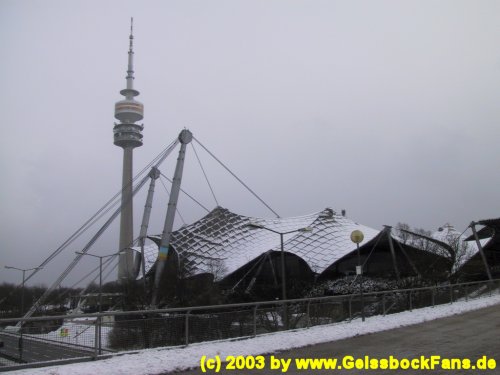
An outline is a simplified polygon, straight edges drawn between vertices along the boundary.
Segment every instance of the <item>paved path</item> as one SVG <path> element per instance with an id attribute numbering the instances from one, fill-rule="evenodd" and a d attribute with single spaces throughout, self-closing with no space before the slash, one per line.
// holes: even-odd
<path id="1" fill-rule="evenodd" d="M 376 375 L 395 374 L 467 374 L 500 374 L 500 305 L 486 308 L 451 317 L 443 318 L 420 324 L 351 338 L 328 343 L 310 346 L 273 354 L 276 357 L 284 359 L 292 358 L 292 364 L 286 373 L 291 374 L 331 373 L 338 374 L 372 374 Z M 385 358 L 392 355 L 400 359 L 405 358 L 418 358 L 422 355 L 429 356 L 438 355 L 444 358 L 469 358 L 474 362 L 484 355 L 495 359 L 497 364 L 496 370 L 484 371 L 463 370 L 459 371 L 431 370 L 424 371 L 400 370 L 393 371 L 371 370 L 297 370 L 294 365 L 294 358 L 341 358 L 347 355 L 362 359 L 366 355 L 376 358 Z M 281 374 L 280 370 L 269 370 L 269 364 L 270 356 L 266 356 L 266 368 L 262 370 L 242 371 L 220 371 L 224 374 Z M 186 375 L 203 374 L 199 368 L 191 371 L 179 372 L 175 375 Z"/>

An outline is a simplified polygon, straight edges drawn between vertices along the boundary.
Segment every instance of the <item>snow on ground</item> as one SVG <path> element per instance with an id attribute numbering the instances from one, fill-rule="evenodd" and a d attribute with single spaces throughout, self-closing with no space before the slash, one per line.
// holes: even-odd
<path id="1" fill-rule="evenodd" d="M 218 355 L 223 358 L 229 355 L 253 355 L 269 353 L 315 344 L 333 341 L 360 335 L 416 324 L 494 305 L 500 304 L 500 295 L 495 295 L 491 297 L 442 305 L 388 315 L 386 317 L 378 316 L 367 318 L 364 323 L 359 319 L 353 321 L 314 327 L 306 329 L 268 334 L 252 338 L 233 341 L 226 340 L 222 341 L 193 344 L 187 347 L 161 348 L 144 350 L 139 352 L 117 355 L 109 359 L 59 366 L 14 371 L 12 374 L 51 375 L 61 375 L 66 374 L 79 375 L 100 374 L 123 375 L 146 375 L 159 374 L 171 371 L 198 367 L 201 356 L 205 355 L 212 358 Z"/>
<path id="2" fill-rule="evenodd" d="M 74 320 L 65 321 L 64 323 L 58 330 L 45 334 L 36 335 L 31 333 L 30 337 L 35 338 L 39 337 L 43 339 L 47 339 L 63 343 L 92 346 L 95 339 L 95 330 L 94 319 L 82 320 Z M 108 338 L 111 327 L 103 325 L 101 329 L 102 339 L 101 345 L 106 348 L 108 344 Z"/>
<path id="3" fill-rule="evenodd" d="M 38 334 L 24 334 L 31 339 L 49 340 L 63 344 L 68 344 L 89 346 L 93 347 L 95 340 L 95 319 L 80 318 L 78 319 L 69 319 L 64 321 L 64 324 L 57 329 L 48 333 Z M 104 325 L 101 328 L 102 339 L 101 344 L 105 349 L 108 345 L 108 338 L 112 327 Z M 4 330 L 18 333 L 19 328 L 15 326 L 7 326 Z"/>

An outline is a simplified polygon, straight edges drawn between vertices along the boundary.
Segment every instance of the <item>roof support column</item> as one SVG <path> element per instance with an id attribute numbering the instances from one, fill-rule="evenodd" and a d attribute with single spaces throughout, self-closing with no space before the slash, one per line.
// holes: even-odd
<path id="1" fill-rule="evenodd" d="M 257 270 L 253 276 L 250 282 L 244 292 L 248 294 L 252 289 L 257 279 L 260 275 L 264 264 L 266 260 L 266 257 L 267 253 L 261 258 L 259 266 Z"/>
<path id="2" fill-rule="evenodd" d="M 387 225 L 386 224 L 385 229 L 388 239 L 390 249 L 393 265 L 396 275 L 398 281 L 400 281 L 400 273 L 397 265 L 397 261 L 393 243 L 392 238 L 391 231 L 392 227 Z"/>
<path id="3" fill-rule="evenodd" d="M 479 240 L 475 226 L 476 224 L 475 222 L 471 222 L 470 227 L 472 231 L 479 251 L 489 280 L 491 281 L 492 279 L 491 271 L 489 266 L 481 244 Z"/>
<path id="4" fill-rule="evenodd" d="M 139 245 L 141 249 L 141 257 L 137 259 L 136 263 L 134 265 L 135 270 L 134 274 L 138 276 L 140 268 L 142 270 L 143 284 L 145 290 L 146 288 L 145 261 L 144 249 L 150 218 L 155 187 L 155 181 L 160 177 L 160 172 L 157 167 L 152 167 L 150 172 L 148 176 L 150 177 L 150 183 L 144 209 L 142 221 L 139 238 Z"/>
<path id="5" fill-rule="evenodd" d="M 421 275 L 414 263 L 407 253 L 404 249 L 402 245 L 397 241 L 396 242 L 397 244 L 403 254 L 406 258 L 416 275 L 420 277 Z"/>
<path id="6" fill-rule="evenodd" d="M 189 130 L 185 129 L 180 133 L 178 138 L 181 144 L 177 161 L 176 168 L 174 173 L 165 222 L 159 249 L 158 258 L 156 265 L 152 301 L 152 306 L 157 306 L 158 292 L 160 287 L 161 277 L 166 263 L 174 221 L 179 194 L 181 185 L 184 163 L 187 144 L 191 142 L 192 138 L 192 134 Z"/>

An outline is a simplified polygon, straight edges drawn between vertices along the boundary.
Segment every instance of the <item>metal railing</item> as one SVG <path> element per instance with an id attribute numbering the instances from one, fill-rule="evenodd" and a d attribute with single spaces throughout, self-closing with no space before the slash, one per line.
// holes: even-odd
<path id="1" fill-rule="evenodd" d="M 114 352 L 136 350 L 155 347 L 182 346 L 197 342 L 247 337 L 284 330 L 286 321 L 290 330 L 351 320 L 361 316 L 384 315 L 463 300 L 467 301 L 500 292 L 500 280 L 487 281 L 393 290 L 356 294 L 306 298 L 282 301 L 266 301 L 262 302 L 135 311 L 119 311 L 88 314 L 8 319 L 0 319 L 0 339 L 4 345 L 0 349 L 0 371 L 31 367 L 48 361 L 60 363 L 107 357 Z M 18 322 L 22 322 L 22 329 L 15 327 Z"/>

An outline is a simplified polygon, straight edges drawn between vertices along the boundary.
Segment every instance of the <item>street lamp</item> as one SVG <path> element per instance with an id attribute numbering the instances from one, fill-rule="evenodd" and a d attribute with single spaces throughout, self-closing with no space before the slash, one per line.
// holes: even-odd
<path id="1" fill-rule="evenodd" d="M 358 265 L 356 268 L 356 275 L 360 275 L 360 287 L 361 307 L 361 311 L 362 321 L 365 322 L 364 306 L 363 283 L 363 267 L 361 264 L 360 252 L 359 245 L 363 240 L 364 238 L 364 234 L 359 230 L 354 230 L 351 234 L 351 241 L 355 243 L 356 243 L 357 249 L 357 253 Z"/>
<path id="2" fill-rule="evenodd" d="M 28 271 L 37 270 L 42 268 L 43 267 L 38 267 L 27 269 L 22 269 L 15 267 L 5 265 L 6 270 L 7 269 L 11 269 L 15 270 L 22 271 L 22 287 L 21 306 L 21 317 L 24 313 L 24 298 L 25 280 L 25 273 Z"/>
<path id="3" fill-rule="evenodd" d="M 23 316 L 24 312 L 24 300 L 25 280 L 25 273 L 28 271 L 37 270 L 42 268 L 44 267 L 38 267 L 27 269 L 23 269 L 15 267 L 5 265 L 6 270 L 7 269 L 11 269 L 15 270 L 22 271 L 22 284 L 21 305 L 21 314 L 19 315 Z M 21 321 L 20 324 L 20 336 L 18 344 L 19 354 L 19 359 L 22 363 L 23 357 L 23 321 Z"/>
<path id="4" fill-rule="evenodd" d="M 281 274 L 282 296 L 282 300 L 287 300 L 286 291 L 285 264 L 284 255 L 284 235 L 297 232 L 311 232 L 313 228 L 307 227 L 301 228 L 289 231 L 284 232 L 280 232 L 257 223 L 252 223 L 252 222 L 246 225 L 253 229 L 261 229 L 269 231 L 280 235 L 281 253 Z M 285 311 L 285 328 L 288 329 L 288 315 Z"/>
<path id="5" fill-rule="evenodd" d="M 106 258 L 115 256 L 119 254 L 120 253 L 117 253 L 101 256 L 88 253 L 79 252 L 75 252 L 76 254 L 85 255 L 97 258 L 99 258 L 99 311 L 97 312 L 101 313 L 102 311 L 102 262 L 103 258 Z"/>
<path id="6" fill-rule="evenodd" d="M 102 311 L 102 262 L 103 258 L 106 258 L 115 256 L 119 254 L 119 253 L 120 252 L 107 255 L 101 256 L 88 253 L 79 252 L 75 252 L 76 254 L 83 255 L 91 256 L 92 257 L 99 258 L 99 300 L 98 305 L 99 305 L 98 309 L 99 315 Z M 99 347 L 99 354 L 103 353 L 102 352 L 101 345 L 101 326 L 99 323 L 98 329 L 98 333 L 99 341 L 98 345 Z M 100 315 L 99 317 L 99 321 L 101 319 Z"/>

